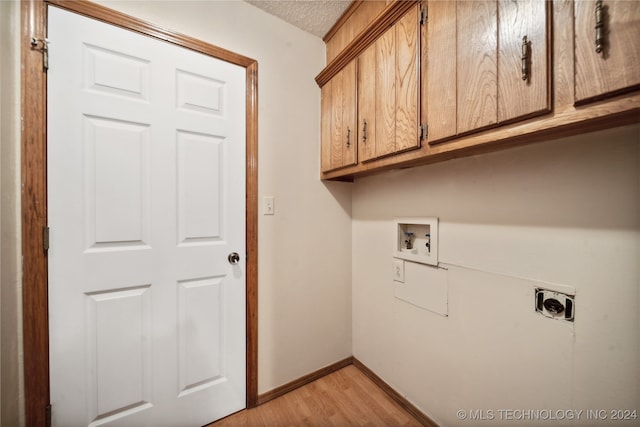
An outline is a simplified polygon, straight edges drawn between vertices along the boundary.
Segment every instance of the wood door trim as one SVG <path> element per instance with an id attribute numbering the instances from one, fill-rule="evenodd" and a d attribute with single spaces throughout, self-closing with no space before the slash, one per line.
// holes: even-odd
<path id="1" fill-rule="evenodd" d="M 46 21 L 45 4 L 38 0 L 32 0 L 21 3 L 21 113 L 22 117 L 21 136 L 21 169 L 22 189 L 21 200 L 23 276 L 22 274 L 24 382 L 26 422 L 27 426 L 44 426 L 46 422 L 46 408 L 49 403 L 48 313 L 47 260 L 43 244 L 43 232 L 47 219 L 46 168 L 46 77 L 43 71 L 43 56 L 41 52 L 29 48 L 31 37 L 45 38 Z"/>
<path id="2" fill-rule="evenodd" d="M 85 0 L 42 0 L 47 3 L 94 19 L 148 36 L 155 38 L 229 62 L 246 68 L 257 61 L 246 57 L 203 41 L 165 28 L 105 7 Z"/>
<path id="3" fill-rule="evenodd" d="M 158 26 L 87 1 L 69 0 L 28 0 L 21 2 L 21 104 L 22 126 L 21 144 L 22 212 L 22 239 L 23 273 L 22 283 L 23 309 L 25 413 L 27 426 L 44 426 L 47 421 L 47 407 L 50 402 L 49 375 L 48 280 L 48 268 L 43 231 L 47 225 L 46 136 L 47 105 L 46 74 L 43 70 L 43 54 L 38 49 L 41 45 L 31 48 L 31 37 L 45 40 L 47 25 L 47 5 L 51 4 L 79 14 L 130 30 L 238 65 L 246 69 L 246 308 L 246 403 L 249 408 L 256 406 L 258 401 L 257 366 L 257 327 L 258 245 L 257 241 L 258 199 L 258 63 L 254 60 L 194 38 Z"/>

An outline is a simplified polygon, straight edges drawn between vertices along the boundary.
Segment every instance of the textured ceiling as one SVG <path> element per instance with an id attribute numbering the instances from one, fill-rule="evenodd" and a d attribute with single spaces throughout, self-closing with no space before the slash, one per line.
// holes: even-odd
<path id="1" fill-rule="evenodd" d="M 347 8 L 351 5 L 352 0 L 244 0 L 247 2 L 265 11 L 270 14 L 274 15 L 293 25 L 319 37 L 323 38 Z"/>

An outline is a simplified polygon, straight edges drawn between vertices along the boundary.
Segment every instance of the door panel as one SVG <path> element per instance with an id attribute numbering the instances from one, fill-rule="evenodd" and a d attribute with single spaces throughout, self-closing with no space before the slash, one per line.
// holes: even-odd
<path id="1" fill-rule="evenodd" d="M 223 320 L 220 314 L 224 311 L 222 290 L 223 286 L 223 277 L 210 277 L 208 278 L 182 281 L 178 283 L 179 355 L 179 385 L 180 395 L 194 392 L 208 383 L 223 379 L 223 373 L 222 360 L 218 350 L 222 347 L 223 329 Z"/>
<path id="2" fill-rule="evenodd" d="M 90 414 L 107 414 L 120 412 L 121 408 L 127 408 L 130 413 L 150 408 L 152 400 L 151 344 L 151 293 L 148 285 L 127 289 L 90 293 L 87 297 L 87 314 L 86 318 L 88 351 L 87 365 L 92 368 L 88 380 L 91 399 L 88 401 Z M 112 392 L 115 383 L 120 392 L 116 393 Z"/>
<path id="3" fill-rule="evenodd" d="M 84 116 L 82 126 L 86 129 L 85 138 L 87 153 L 85 157 L 84 176 L 88 184 L 85 194 L 87 205 L 88 248 L 142 245 L 146 245 L 149 240 L 150 213 L 148 208 L 150 183 L 148 164 L 150 158 L 149 145 L 150 133 L 148 124 L 130 123 L 103 117 L 90 117 Z M 117 170 L 117 176 L 113 176 L 113 170 Z"/>
<path id="4" fill-rule="evenodd" d="M 54 426 L 201 426 L 245 407 L 245 259 L 233 266 L 226 260 L 229 252 L 245 253 L 245 69 L 219 60 L 49 6 L 50 67 L 48 73 L 48 205 L 51 246 L 49 253 L 49 291 L 51 390 Z"/>
<path id="5" fill-rule="evenodd" d="M 177 175 L 178 189 L 177 193 L 178 213 L 178 244 L 182 245 L 191 243 L 220 241 L 221 236 L 220 211 L 220 197 L 223 192 L 219 171 L 224 169 L 222 148 L 225 140 L 217 136 L 205 135 L 184 131 L 177 131 Z"/>

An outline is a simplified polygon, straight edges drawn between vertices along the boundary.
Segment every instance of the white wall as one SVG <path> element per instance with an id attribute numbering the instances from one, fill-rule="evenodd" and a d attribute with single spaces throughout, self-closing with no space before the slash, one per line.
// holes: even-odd
<path id="1" fill-rule="evenodd" d="M 640 409 L 640 205 L 640 125 L 595 133 L 411 169 L 396 171 L 358 180 L 353 187 L 353 354 L 442 426 L 479 425 L 480 421 L 458 420 L 457 410 L 478 410 L 472 416 L 494 417 L 486 425 L 502 422 L 512 425 L 518 421 L 499 409 L 576 409 Z M 437 216 L 440 220 L 440 263 L 447 269 L 449 317 L 443 317 L 394 298 L 391 271 L 394 217 Z M 544 318 L 534 312 L 534 287 L 576 290 L 575 324 Z M 596 420 L 592 425 L 632 425 L 610 420 Z M 589 425 L 586 412 L 571 425 Z M 559 425 L 560 421 L 545 420 L 538 425 Z M 520 419 L 518 425 L 537 424 Z"/>
<path id="2" fill-rule="evenodd" d="M 324 68 L 324 44 L 321 39 L 304 32 L 242 1 L 100 1 L 104 5 L 159 25 L 200 39 L 257 60 L 259 81 L 259 196 L 275 195 L 275 216 L 259 216 L 259 320 L 258 324 L 259 336 L 259 392 L 262 393 L 351 355 L 351 252 L 350 185 L 335 183 L 324 184 L 319 181 L 320 92 L 313 79 Z"/>
<path id="3" fill-rule="evenodd" d="M 19 3 L 15 1 L 0 1 L 0 195 L 0 279 L 0 419 L 0 425 L 13 426 L 23 425 L 24 419 L 22 412 L 23 405 L 21 341 L 20 253 L 20 171 L 19 167 L 20 137 L 19 131 L 20 127 L 19 34 Z"/>

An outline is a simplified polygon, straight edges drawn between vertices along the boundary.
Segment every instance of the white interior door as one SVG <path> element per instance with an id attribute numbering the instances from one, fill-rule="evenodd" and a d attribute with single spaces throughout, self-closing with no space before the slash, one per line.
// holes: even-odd
<path id="1" fill-rule="evenodd" d="M 50 46 L 48 81 L 48 220 L 50 228 L 49 285 L 51 396 L 54 426 L 200 426 L 245 407 L 245 72 L 243 68 L 145 36 L 49 6 L 48 31 Z M 238 264 L 228 262 L 229 253 L 240 253 Z"/>

